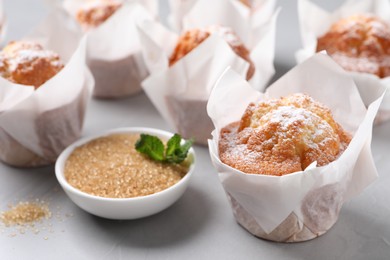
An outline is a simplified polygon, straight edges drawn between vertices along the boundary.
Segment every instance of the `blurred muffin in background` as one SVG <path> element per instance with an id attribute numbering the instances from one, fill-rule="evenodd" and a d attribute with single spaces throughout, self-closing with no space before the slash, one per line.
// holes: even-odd
<path id="1" fill-rule="evenodd" d="M 255 1 L 252 0 L 240 0 L 238 1 L 250 8 L 253 6 L 253 2 Z"/>
<path id="2" fill-rule="evenodd" d="M 317 51 L 326 50 L 329 55 L 347 71 L 362 72 L 373 74 L 381 78 L 390 76 L 390 25 L 376 16 L 365 14 L 357 14 L 342 19 L 333 24 L 330 28 L 328 32 L 319 38 L 317 44 Z"/>
<path id="3" fill-rule="evenodd" d="M 251 79 L 255 71 L 254 64 L 250 58 L 250 52 L 239 38 L 231 28 L 217 25 L 213 25 L 202 29 L 192 29 L 184 32 L 179 38 L 176 46 L 173 53 L 171 55 L 169 61 L 169 65 L 171 66 L 198 46 L 212 34 L 217 34 L 225 40 L 236 54 L 248 62 L 250 66 L 249 66 L 246 77 L 247 80 Z"/>
<path id="4" fill-rule="evenodd" d="M 122 3 L 114 0 L 94 0 L 89 2 L 83 6 L 77 11 L 76 16 L 77 21 L 80 23 L 84 30 L 89 30 L 89 29 L 97 27 L 104 22 L 122 6 Z"/>
<path id="5" fill-rule="evenodd" d="M 23 41 L 13 41 L 6 45 L 0 53 L 0 76 L 18 84 L 29 85 L 35 86 L 35 90 L 59 72 L 64 66 L 58 54 L 50 50 L 46 50 L 39 44 L 34 42 L 21 40 Z"/>

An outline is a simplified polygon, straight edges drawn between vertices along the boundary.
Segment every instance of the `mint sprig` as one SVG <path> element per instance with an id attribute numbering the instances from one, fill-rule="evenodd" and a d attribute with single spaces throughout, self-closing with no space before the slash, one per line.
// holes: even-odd
<path id="1" fill-rule="evenodd" d="M 178 164 L 182 162 L 187 158 L 188 152 L 191 147 L 193 143 L 193 139 L 187 140 L 182 146 L 181 143 L 182 137 L 178 134 L 174 134 L 168 141 L 166 147 L 164 145 L 162 141 L 158 137 L 146 134 L 141 134 L 140 139 L 136 141 L 135 147 L 137 151 L 146 155 L 152 159 L 156 161 L 167 163 L 173 163 Z"/>

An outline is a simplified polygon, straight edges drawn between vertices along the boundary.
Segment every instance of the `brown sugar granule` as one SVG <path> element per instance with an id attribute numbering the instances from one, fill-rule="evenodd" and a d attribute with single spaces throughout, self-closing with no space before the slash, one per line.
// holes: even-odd
<path id="1" fill-rule="evenodd" d="M 279 176 L 303 170 L 316 160 L 318 166 L 323 166 L 337 159 L 349 143 L 351 138 L 333 118 L 330 110 L 307 95 L 298 93 L 287 97 L 250 104 L 239 122 L 230 123 L 221 130 L 219 145 L 219 154 L 222 162 L 245 173 L 254 174 L 275 175 Z"/>
<path id="2" fill-rule="evenodd" d="M 176 165 L 166 164 L 154 161 L 141 154 L 135 150 L 135 143 L 139 138 L 139 134 L 115 134 L 93 140 L 75 149 L 66 162 L 64 171 L 65 177 L 69 184 L 82 191 L 97 196 L 112 198 L 128 198 L 149 195 L 164 190 L 178 182 L 187 172 L 188 168 L 181 165 Z"/>
<path id="3" fill-rule="evenodd" d="M 11 206 L 9 210 L 2 212 L 0 216 L 0 221 L 6 226 L 14 226 L 16 225 L 23 226 L 37 222 L 43 219 L 47 219 L 51 217 L 51 213 L 49 209 L 47 204 L 43 202 L 19 202 L 16 206 Z"/>

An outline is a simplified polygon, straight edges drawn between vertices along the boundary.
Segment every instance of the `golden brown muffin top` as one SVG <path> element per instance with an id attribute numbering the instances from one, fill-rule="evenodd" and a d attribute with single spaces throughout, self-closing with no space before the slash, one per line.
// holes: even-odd
<path id="1" fill-rule="evenodd" d="M 250 103 L 240 121 L 230 124 L 222 129 L 219 144 L 219 154 L 222 162 L 245 173 L 256 174 L 275 175 L 279 176 L 303 170 L 316 160 L 318 166 L 323 166 L 337 159 L 346 148 L 351 138 L 333 118 L 330 110 L 307 95 L 303 94 L 295 94 L 290 96 L 260 102 L 256 104 Z"/>
<path id="2" fill-rule="evenodd" d="M 326 50 L 341 66 L 350 71 L 365 72 L 378 75 L 380 77 L 390 76 L 390 25 L 376 16 L 364 14 L 357 14 L 340 20 L 333 24 L 327 33 L 318 39 L 317 47 L 317 51 Z"/>
<path id="3" fill-rule="evenodd" d="M 216 33 L 224 39 L 229 45 L 236 54 L 248 62 L 250 66 L 247 72 L 247 81 L 253 76 L 255 69 L 254 65 L 250 58 L 250 52 L 231 28 L 217 25 L 213 25 L 215 26 L 210 26 L 203 29 L 192 29 L 185 32 L 179 37 L 178 42 L 169 60 L 169 65 L 171 66 L 199 45 L 212 34 Z"/>
<path id="4" fill-rule="evenodd" d="M 250 8 L 253 6 L 253 0 L 238 0 L 245 5 Z"/>
<path id="5" fill-rule="evenodd" d="M 79 10 L 76 14 L 76 19 L 83 27 L 86 30 L 97 27 L 104 22 L 123 5 L 119 2 L 114 0 L 95 0 L 97 1 L 92 1 L 88 3 Z"/>
<path id="6" fill-rule="evenodd" d="M 59 55 L 49 50 L 44 50 L 40 44 L 29 41 L 13 41 L 6 45 L 0 53 L 0 72 L 1 76 L 15 83 L 34 86 L 36 89 L 59 72 L 64 66 L 60 59 Z"/>

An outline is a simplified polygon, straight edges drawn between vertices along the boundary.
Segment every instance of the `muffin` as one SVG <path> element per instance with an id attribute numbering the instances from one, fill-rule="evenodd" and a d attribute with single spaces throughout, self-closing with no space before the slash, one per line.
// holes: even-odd
<path id="1" fill-rule="evenodd" d="M 329 109 L 305 94 L 295 94 L 290 96 L 250 104 L 239 122 L 232 123 L 222 129 L 220 134 L 219 149 L 219 155 L 222 162 L 245 173 L 281 176 L 295 172 L 302 171 L 316 160 L 318 166 L 323 166 L 337 159 L 346 148 L 351 139 L 350 135 L 334 120 Z"/>
<path id="2" fill-rule="evenodd" d="M 44 49 L 40 44 L 29 41 L 13 41 L 6 45 L 0 53 L 0 75 L 5 78 L 15 83 L 25 85 L 32 85 L 37 89 L 48 80 L 58 73 L 64 66 L 58 54 L 52 51 Z"/>
<path id="3" fill-rule="evenodd" d="M 120 2 L 113 0 L 98 0 L 92 1 L 87 3 L 79 9 L 76 13 L 76 20 L 82 25 L 83 29 L 87 30 L 92 28 L 96 28 L 104 22 L 122 6 Z"/>
<path id="4" fill-rule="evenodd" d="M 214 86 L 224 71 L 229 67 L 248 80 L 254 89 L 263 90 L 274 73 L 273 60 L 276 19 L 277 13 L 273 12 L 273 8 L 267 9 L 272 17 L 262 13 L 256 13 L 251 17 L 245 15 L 236 17 L 234 24 L 230 18 L 232 13 L 248 12 L 240 3 L 229 1 L 212 1 L 212 6 L 221 8 L 213 8 L 216 12 L 204 12 L 211 1 L 198 1 L 186 18 L 186 29 L 179 34 L 174 33 L 158 23 L 144 23 L 139 26 L 140 37 L 144 51 L 144 58 L 150 72 L 150 76 L 142 82 L 143 89 L 159 112 L 173 129 L 185 138 L 193 138 L 197 144 L 206 145 L 213 129 L 213 125 L 207 113 L 207 103 Z M 172 1 L 171 21 L 175 23 L 180 15 L 184 2 L 178 1 Z M 254 24 L 250 22 L 254 19 L 261 22 Z"/>
<path id="5" fill-rule="evenodd" d="M 214 124 L 213 139 L 208 142 L 212 162 L 215 167 L 237 222 L 251 234 L 263 239 L 281 242 L 298 242 L 313 239 L 327 232 L 337 221 L 341 208 L 344 203 L 360 193 L 377 177 L 377 173 L 370 148 L 373 120 L 379 108 L 383 92 L 377 94 L 373 102 L 366 108 L 350 73 L 346 73 L 327 55 L 320 53 L 314 55 L 294 68 L 272 85 L 263 93 L 257 91 L 231 69 L 226 70 L 214 87 L 207 105 L 207 111 Z M 317 75 L 310 78 L 306 75 Z"/>
<path id="6" fill-rule="evenodd" d="M 62 51 L 54 42 L 48 41 L 48 45 L 41 45 L 32 41 L 22 40 L 9 43 L 0 53 L 0 73 L 2 77 L 0 87 L 5 98 L 0 103 L 2 107 L 0 114 L 0 161 L 16 167 L 33 167 L 47 165 L 53 163 L 62 150 L 80 137 L 86 107 L 93 85 L 93 78 L 85 65 L 86 41 L 73 38 L 68 40 L 68 48 L 75 48 L 73 52 Z M 50 37 L 58 37 L 69 32 L 62 28 L 55 19 L 50 26 L 56 28 L 58 34 L 52 34 L 53 30 L 45 23 L 45 28 L 51 32 Z M 45 40 L 46 31 L 42 29 L 39 40 Z M 59 50 L 59 54 L 46 49 Z M 65 65 L 60 59 L 60 55 L 62 59 L 67 61 Z M 29 88 L 22 85 L 35 87 Z"/>
<path id="7" fill-rule="evenodd" d="M 332 25 L 327 33 L 318 38 L 317 47 L 317 51 L 326 50 L 329 55 L 347 71 L 362 72 L 376 75 L 381 78 L 390 76 L 390 25 L 376 16 L 365 14 L 357 14 L 341 19 Z"/>
<path id="8" fill-rule="evenodd" d="M 142 51 L 139 40 L 136 24 L 142 21 L 154 19 L 150 9 L 157 8 L 158 1 L 137 0 L 135 1 L 111 0 L 64 0 L 62 6 L 72 17 L 79 25 L 78 32 L 87 35 L 88 42 L 87 51 L 87 64 L 93 75 L 95 80 L 95 86 L 93 92 L 93 97 L 100 98 L 114 99 L 127 97 L 142 92 L 141 83 L 148 74 L 142 55 Z"/>
<path id="9" fill-rule="evenodd" d="M 213 128 L 212 122 L 207 115 L 206 106 L 207 98 L 197 99 L 192 99 L 191 95 L 187 98 L 178 98 L 173 95 L 167 95 L 166 100 L 167 108 L 170 114 L 174 115 L 173 120 L 176 130 L 185 138 L 194 138 L 198 144 L 207 145 L 207 141 Z M 178 61 L 197 47 L 211 35 L 215 33 L 219 35 L 223 40 L 227 42 L 229 46 L 234 52 L 237 55 L 249 63 L 250 65 L 245 75 L 248 81 L 253 75 L 255 71 L 254 65 L 250 58 L 250 53 L 235 33 L 230 28 L 217 25 L 207 27 L 204 29 L 192 29 L 185 32 L 178 38 L 177 43 L 172 53 L 169 58 L 169 66 L 171 67 Z"/>
<path id="10" fill-rule="evenodd" d="M 215 26 L 210 26 L 203 29 L 192 29 L 185 32 L 179 37 L 177 44 L 174 50 L 169 59 L 169 66 L 173 65 L 179 60 L 199 45 L 212 34 L 217 34 L 226 41 L 235 53 L 243 59 L 247 61 L 250 65 L 247 72 L 246 76 L 247 80 L 251 79 L 255 71 L 254 63 L 252 61 L 250 57 L 250 52 L 244 45 L 237 35 L 235 34 L 231 28 L 221 26 L 217 25 L 213 25 Z"/>
<path id="11" fill-rule="evenodd" d="M 338 159 L 350 143 L 351 135 L 347 132 L 335 121 L 329 108 L 318 102 L 306 94 L 297 93 L 289 96 L 249 104 L 240 120 L 229 124 L 221 129 L 218 145 L 219 158 L 221 162 L 248 175 L 268 175 L 279 177 L 306 170 L 315 161 L 317 166 L 324 166 Z M 256 236 L 269 240 L 283 242 L 292 242 L 303 241 L 314 238 L 324 233 L 331 228 L 337 219 L 343 202 L 342 186 L 336 182 L 317 187 L 304 196 L 300 208 L 293 211 L 278 225 L 268 233 L 256 219 L 254 214 L 246 208 L 245 204 L 239 203 L 228 189 L 226 193 L 232 207 L 233 213 L 238 223 Z M 286 204 L 285 200 L 278 201 L 278 187 L 272 194 L 276 199 L 275 203 Z M 266 189 L 261 182 L 256 184 L 249 184 L 250 189 L 256 187 Z M 299 182 L 299 189 L 306 189 L 303 182 Z M 250 205 L 262 208 L 263 204 L 259 203 Z"/>

